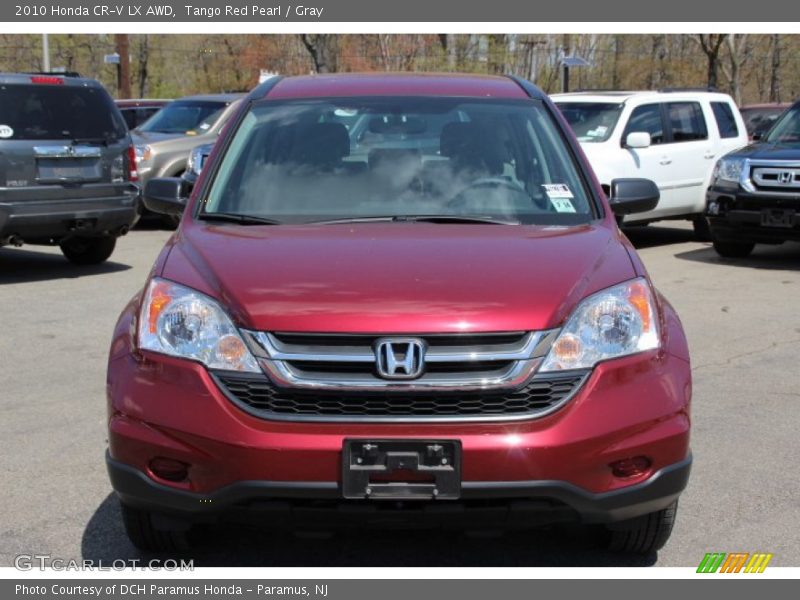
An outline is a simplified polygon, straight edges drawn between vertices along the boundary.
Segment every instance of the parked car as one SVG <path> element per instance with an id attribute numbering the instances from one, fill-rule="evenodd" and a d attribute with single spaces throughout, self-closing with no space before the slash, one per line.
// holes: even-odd
<path id="1" fill-rule="evenodd" d="M 100 83 L 92 79 L 54 74 L 0 73 L 0 246 L 30 244 L 59 245 L 65 257 L 74 263 L 84 265 L 102 263 L 112 254 L 118 236 L 124 235 L 139 217 L 139 192 L 133 146 L 123 119 L 110 96 Z"/>
<path id="2" fill-rule="evenodd" d="M 194 147 L 206 143 L 213 143 L 245 94 L 213 94 L 182 98 L 171 103 L 140 127 L 133 131 L 139 173 L 143 184 L 153 177 L 180 176 L 185 169 L 189 154 Z"/>
<path id="3" fill-rule="evenodd" d="M 751 141 L 760 138 L 766 133 L 785 110 L 792 105 L 790 103 L 766 103 L 762 104 L 753 104 L 740 107 L 740 112 L 747 128 L 748 136 Z"/>
<path id="4" fill-rule="evenodd" d="M 121 99 L 115 101 L 129 129 L 132 130 L 138 127 L 144 123 L 164 106 L 172 100 L 160 99 Z"/>
<path id="5" fill-rule="evenodd" d="M 734 101 L 726 94 L 689 90 L 667 90 L 650 92 L 582 92 L 554 95 L 553 99 L 575 132 L 604 189 L 608 190 L 614 178 L 629 176 L 644 177 L 655 181 L 661 191 L 661 201 L 653 211 L 627 216 L 620 220 L 620 225 L 643 224 L 662 219 L 687 219 L 693 222 L 698 239 L 709 240 L 708 225 L 703 215 L 705 207 L 705 191 L 710 181 L 715 159 L 748 143 L 746 129 Z"/>
<path id="6" fill-rule="evenodd" d="M 763 139 L 737 151 L 728 154 L 718 161 L 707 196 L 708 204 L 707 211 L 715 250 L 723 257 L 745 257 L 751 253 L 756 243 L 777 244 L 791 240 L 800 241 L 800 110 L 800 102 L 796 102 L 782 115 Z"/>
<path id="7" fill-rule="evenodd" d="M 677 499 L 688 480 L 691 374 L 686 339 L 673 308 L 654 288 L 640 259 L 613 216 L 653 210 L 660 194 L 652 181 L 627 178 L 611 180 L 607 199 L 553 103 L 532 84 L 512 77 L 342 74 L 272 79 L 252 91 L 217 144 L 186 207 L 180 178 L 151 178 L 144 192 L 150 210 L 186 214 L 139 292 L 123 310 L 113 337 L 108 367 L 108 469 L 129 538 L 141 549 L 168 551 L 192 542 L 192 524 L 239 518 L 280 527 L 324 526 L 457 525 L 469 528 L 526 527 L 559 521 L 606 525 L 613 549 L 649 553 L 667 542 L 676 516 Z M 366 156 L 335 112 L 356 112 L 393 127 Z M 438 148 L 408 148 L 406 135 L 438 136 Z"/>

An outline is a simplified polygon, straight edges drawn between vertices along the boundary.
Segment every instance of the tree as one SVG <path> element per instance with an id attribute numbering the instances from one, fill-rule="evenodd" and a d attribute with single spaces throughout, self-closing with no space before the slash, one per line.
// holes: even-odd
<path id="1" fill-rule="evenodd" d="M 711 88 L 716 88 L 718 85 L 718 73 L 720 69 L 720 57 L 722 46 L 728 34 L 697 34 L 692 37 L 700 46 L 707 59 L 707 85 Z"/>
<path id="2" fill-rule="evenodd" d="M 747 34 L 729 34 L 726 39 L 726 44 L 728 51 L 728 65 L 722 65 L 722 69 L 729 81 L 730 85 L 730 91 L 736 103 L 740 105 L 742 100 L 741 79 L 742 68 L 749 59 L 751 54 L 751 48 Z"/>
<path id="3" fill-rule="evenodd" d="M 780 35 L 774 34 L 770 37 L 771 57 L 771 67 L 769 93 L 769 102 L 781 102 L 781 80 L 780 76 L 781 60 L 781 50 Z"/>
<path id="4" fill-rule="evenodd" d="M 311 58 L 314 66 L 314 70 L 318 73 L 338 72 L 338 58 L 339 36 L 331 34 L 300 34 L 300 38 Z"/>

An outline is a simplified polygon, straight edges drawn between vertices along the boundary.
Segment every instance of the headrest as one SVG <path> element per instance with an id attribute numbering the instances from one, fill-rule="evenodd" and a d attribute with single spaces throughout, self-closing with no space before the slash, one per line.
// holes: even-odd
<path id="1" fill-rule="evenodd" d="M 327 165 L 337 162 L 350 154 L 350 141 L 347 129 L 342 123 L 316 123 L 311 125 L 301 126 L 291 126 L 293 130 L 291 150 L 289 152 L 288 161 L 299 164 L 314 165 Z"/>

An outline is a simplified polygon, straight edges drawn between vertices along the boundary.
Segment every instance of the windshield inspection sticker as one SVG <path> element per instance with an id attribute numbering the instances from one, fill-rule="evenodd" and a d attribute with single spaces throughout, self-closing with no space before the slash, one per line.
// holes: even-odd
<path id="1" fill-rule="evenodd" d="M 10 126 L 6 125 L 0 125 L 0 138 L 1 138 L 5 139 L 10 138 L 14 135 L 14 131 Z"/>
<path id="2" fill-rule="evenodd" d="M 567 185 L 563 184 L 544 184 L 543 187 L 548 198 L 557 212 L 568 213 L 575 213 L 576 209 L 571 201 L 573 194 Z"/>

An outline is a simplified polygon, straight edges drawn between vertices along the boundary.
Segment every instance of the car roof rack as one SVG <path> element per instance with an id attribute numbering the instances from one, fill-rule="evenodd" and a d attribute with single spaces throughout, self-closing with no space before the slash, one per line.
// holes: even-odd
<path id="1" fill-rule="evenodd" d="M 719 92 L 718 88 L 714 86 L 707 86 L 705 87 L 670 87 L 660 88 L 657 92 L 664 93 L 687 92 Z"/>

